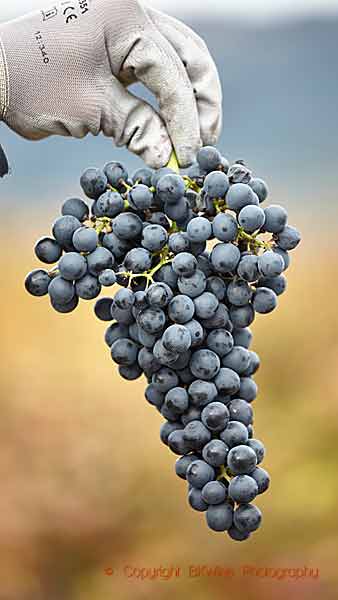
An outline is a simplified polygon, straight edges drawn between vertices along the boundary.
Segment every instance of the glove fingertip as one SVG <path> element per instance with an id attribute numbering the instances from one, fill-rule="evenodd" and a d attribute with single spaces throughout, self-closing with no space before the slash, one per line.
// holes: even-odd
<path id="1" fill-rule="evenodd" d="M 212 117 L 212 112 L 210 112 L 207 119 L 205 114 L 201 112 L 200 118 L 201 130 L 201 134 L 203 145 L 217 146 L 219 140 L 222 130 L 222 114 L 220 111 L 216 116 Z"/>
<path id="2" fill-rule="evenodd" d="M 218 141 L 218 136 L 214 134 L 209 134 L 204 136 L 203 143 L 206 146 L 216 146 L 216 145 Z"/>
<path id="3" fill-rule="evenodd" d="M 148 166 L 155 169 L 159 169 L 167 165 L 170 159 L 172 152 L 173 148 L 170 140 L 167 135 L 165 138 L 161 136 L 158 142 L 150 147 L 147 148 L 143 155 L 144 160 Z"/>

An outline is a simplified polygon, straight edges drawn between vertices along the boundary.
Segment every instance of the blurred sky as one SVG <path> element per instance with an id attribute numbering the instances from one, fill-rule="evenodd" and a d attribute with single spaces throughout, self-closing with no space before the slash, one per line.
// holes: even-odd
<path id="1" fill-rule="evenodd" d="M 267 17 L 285 16 L 299 14 L 313 14 L 338 13 L 338 5 L 336 0 L 242 0 L 239 2 L 236 0 L 210 0 L 206 3 L 199 3 L 194 0 L 186 0 L 183 2 L 180 0 L 147 0 L 145 3 L 175 15 L 184 14 L 191 14 L 196 16 L 202 13 L 209 15 L 219 14 L 256 19 Z M 12 18 L 23 13 L 43 6 L 49 4 L 55 4 L 54 0 L 25 0 L 11 0 L 11 2 L 6 0 L 1 2 L 0 11 L 0 19 L 3 20 Z"/>

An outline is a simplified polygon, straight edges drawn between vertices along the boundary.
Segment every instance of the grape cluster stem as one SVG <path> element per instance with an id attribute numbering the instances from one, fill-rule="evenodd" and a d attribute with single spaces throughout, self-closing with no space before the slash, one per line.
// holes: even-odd
<path id="1" fill-rule="evenodd" d="M 151 270 L 136 274 L 128 271 L 118 272 L 117 275 L 128 277 L 128 286 L 129 288 L 132 282 L 135 278 L 144 278 L 147 280 L 146 291 L 150 284 L 154 282 L 154 275 L 165 265 L 171 263 L 173 259 L 170 255 L 168 247 L 165 247 L 163 251 L 159 254 L 160 262 L 154 267 Z"/>

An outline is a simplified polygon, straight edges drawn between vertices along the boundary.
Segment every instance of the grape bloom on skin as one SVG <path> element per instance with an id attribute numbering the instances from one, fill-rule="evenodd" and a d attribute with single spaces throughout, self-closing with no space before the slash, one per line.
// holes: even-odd
<path id="1" fill-rule="evenodd" d="M 53 309 L 62 314 L 74 312 L 81 300 L 95 300 L 104 288 L 107 294 L 97 300 L 94 309 L 97 318 L 109 324 L 104 338 L 121 377 L 132 382 L 144 375 L 146 382 L 145 399 L 165 418 L 159 434 L 162 442 L 177 456 L 175 473 L 188 484 L 188 502 L 192 509 L 205 513 L 207 526 L 214 532 L 226 532 L 232 541 L 245 541 L 261 526 L 262 513 L 252 502 L 268 489 L 270 481 L 267 471 L 260 466 L 265 456 L 264 444 L 254 437 L 252 404 L 259 391 L 253 377 L 260 365 L 259 356 L 251 349 L 252 333 L 249 328 L 257 314 L 268 314 L 277 308 L 279 296 L 286 291 L 286 272 L 290 263 L 289 253 L 299 245 L 300 233 L 289 224 L 285 208 L 273 204 L 264 206 L 269 194 L 268 186 L 240 160 L 231 164 L 215 147 L 206 146 L 199 151 L 196 162 L 181 176 L 174 160 L 168 167 L 155 171 L 143 166 L 130 176 L 125 166 L 111 161 L 103 169 L 89 168 L 81 175 L 80 184 L 87 201 L 77 197 L 67 199 L 47 236 L 40 238 L 35 246 L 36 257 L 49 268 L 34 270 L 26 276 L 25 287 L 32 296 L 47 296 Z"/>

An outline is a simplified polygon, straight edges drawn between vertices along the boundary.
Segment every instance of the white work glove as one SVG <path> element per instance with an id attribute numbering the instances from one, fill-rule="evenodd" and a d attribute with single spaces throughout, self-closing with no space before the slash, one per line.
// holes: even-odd
<path id="1" fill-rule="evenodd" d="M 64 0 L 48 11 L 39 11 L 0 26 L 0 118 L 12 129 L 25 138 L 36 140 L 55 134 L 81 138 L 89 132 L 96 136 L 102 131 L 105 135 L 113 138 L 117 146 L 126 146 L 134 153 L 139 155 L 151 166 L 157 168 L 166 164 L 174 147 L 181 167 L 191 164 L 201 144 L 215 144 L 220 133 L 222 94 L 216 67 L 205 44 L 195 33 L 178 21 L 159 12 L 142 6 L 137 0 Z M 155 95 L 159 103 L 159 114 L 147 103 L 137 98 L 127 90 L 127 86 L 139 80 Z"/>

